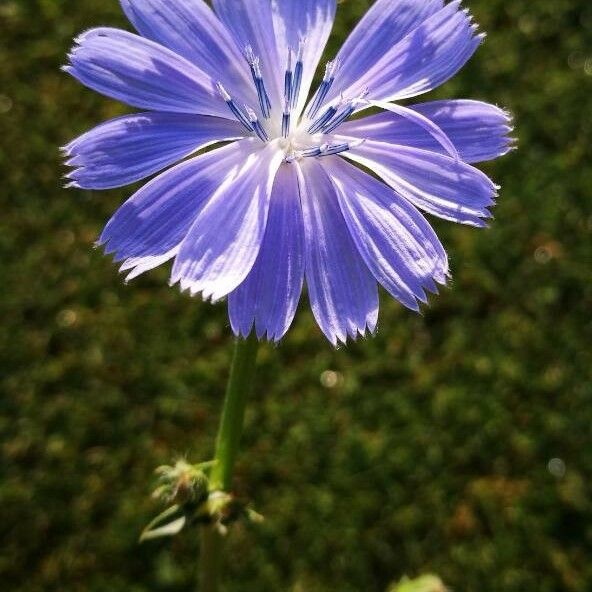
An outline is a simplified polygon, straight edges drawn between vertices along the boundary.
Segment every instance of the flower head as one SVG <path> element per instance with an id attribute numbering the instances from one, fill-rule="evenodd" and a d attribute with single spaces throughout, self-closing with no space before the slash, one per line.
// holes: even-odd
<path id="1" fill-rule="evenodd" d="M 311 94 L 313 79 L 333 24 L 337 0 L 213 0 L 214 11 L 201 0 L 120 0 L 126 14 L 140 35 L 106 27 L 91 30 L 78 37 L 64 69 L 90 88 L 145 111 L 106 122 L 65 146 L 71 185 L 89 190 L 121 187 L 159 173 L 118 209 L 98 240 L 132 278 L 173 258 L 172 283 L 215 302 L 227 297 L 231 324 L 236 335 L 257 334 L 275 341 L 283 337 L 292 322 L 305 281 L 314 317 L 333 344 L 376 330 L 378 312 L 378 284 L 413 311 L 450 275 L 446 253 L 421 210 L 448 220 L 483 227 L 496 197 L 497 186 L 471 164 L 500 156 L 510 150 L 510 119 L 504 111 L 482 102 L 461 100 L 439 101 L 404 107 L 397 102 L 429 91 L 451 78 L 470 58 L 483 38 L 458 0 L 377 0 L 332 61 L 326 64 L 320 86 Z M 383 109 L 380 114 L 350 119 L 371 106 Z M 218 143 L 226 144 L 206 152 L 202 149 Z"/>

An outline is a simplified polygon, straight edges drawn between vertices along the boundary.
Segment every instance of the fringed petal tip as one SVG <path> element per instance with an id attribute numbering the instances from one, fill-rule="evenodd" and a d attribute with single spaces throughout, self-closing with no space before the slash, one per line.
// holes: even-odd
<path id="1" fill-rule="evenodd" d="M 439 296 L 442 288 L 450 288 L 452 280 L 452 275 L 449 269 L 447 267 L 441 276 L 439 273 L 438 278 L 427 278 L 425 282 L 424 282 L 422 295 L 415 295 L 415 306 L 410 306 L 408 303 L 399 301 L 404 306 L 408 309 L 420 315 L 423 315 L 425 310 L 429 308 L 430 304 L 430 296 Z"/>
<path id="2" fill-rule="evenodd" d="M 208 302 L 214 304 L 224 299 L 226 295 L 220 296 L 210 289 L 205 288 L 197 282 L 194 282 L 178 276 L 173 275 L 169 282 L 169 286 L 173 287 L 178 285 L 181 293 L 187 293 L 191 298 L 200 297 L 204 302 Z"/>
<path id="3" fill-rule="evenodd" d="M 217 304 L 224 301 L 228 296 L 228 289 L 224 286 L 216 286 L 214 285 L 204 286 L 203 282 L 193 281 L 173 274 L 169 281 L 169 286 L 172 287 L 178 286 L 181 293 L 189 295 L 192 298 L 200 298 L 204 302 L 212 304 Z"/>
<path id="4" fill-rule="evenodd" d="M 233 326 L 231 322 L 231 329 L 236 338 L 241 339 L 248 339 L 254 332 L 259 342 L 266 341 L 278 345 L 287 332 L 277 333 L 263 329 L 256 329 L 254 322 L 249 328 Z"/>
<path id="5" fill-rule="evenodd" d="M 342 346 L 346 346 L 351 342 L 355 342 L 361 339 L 367 339 L 375 336 L 378 330 L 378 311 L 376 315 L 369 319 L 364 327 L 349 331 L 343 335 L 325 335 L 335 348 L 338 349 Z M 257 329 L 253 323 L 249 328 L 231 326 L 231 329 L 236 338 L 246 339 L 254 333 L 259 341 L 266 341 L 275 345 L 278 345 L 286 335 L 287 331 L 276 333 L 267 330 Z"/>
<path id="6" fill-rule="evenodd" d="M 93 27 L 85 30 L 79 34 L 74 38 L 74 44 L 73 51 L 85 41 L 93 37 L 108 37 L 107 33 L 110 31 L 117 31 L 111 28 L 105 27 Z"/>
<path id="7" fill-rule="evenodd" d="M 364 326 L 362 327 L 349 327 L 346 332 L 341 333 L 328 333 L 323 331 L 326 337 L 335 349 L 339 349 L 342 347 L 347 347 L 350 343 L 374 337 L 377 331 L 378 315 L 378 309 L 374 314 L 368 317 Z"/>
<path id="8" fill-rule="evenodd" d="M 76 181 L 68 181 L 62 186 L 66 189 L 82 189 L 82 188 L 78 182 Z"/>
<path id="9" fill-rule="evenodd" d="M 84 133 L 61 148 L 66 166 L 76 168 L 69 175 L 87 189 L 110 189 L 127 185 L 151 176 L 215 143 L 241 139 L 244 133 L 239 123 L 217 117 L 157 112 L 147 112 L 121 116 L 107 121 Z"/>

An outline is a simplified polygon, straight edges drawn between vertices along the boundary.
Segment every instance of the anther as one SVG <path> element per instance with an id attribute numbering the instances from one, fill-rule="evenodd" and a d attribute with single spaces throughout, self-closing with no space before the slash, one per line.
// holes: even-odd
<path id="1" fill-rule="evenodd" d="M 254 110 L 249 107 L 245 105 L 245 109 L 247 113 L 251 127 L 253 128 L 253 130 L 257 135 L 263 142 L 268 142 L 269 138 L 265 130 L 262 126 Z"/>
<path id="2" fill-rule="evenodd" d="M 362 140 L 353 142 L 336 144 L 330 145 L 326 145 L 319 156 L 326 156 L 338 154 L 344 152 L 361 145 L 364 141 Z"/>
<path id="3" fill-rule="evenodd" d="M 237 119 L 249 132 L 254 131 L 251 126 L 249 121 L 245 115 L 236 104 L 229 93 L 225 89 L 221 82 L 217 82 L 216 86 L 221 96 L 226 103 L 230 110 L 235 116 Z"/>
<path id="4" fill-rule="evenodd" d="M 250 67 L 252 76 L 258 95 L 261 111 L 263 115 L 267 120 L 270 117 L 271 103 L 265 87 L 260 65 L 260 59 L 255 55 L 251 45 L 247 45 L 245 49 L 245 56 Z"/>

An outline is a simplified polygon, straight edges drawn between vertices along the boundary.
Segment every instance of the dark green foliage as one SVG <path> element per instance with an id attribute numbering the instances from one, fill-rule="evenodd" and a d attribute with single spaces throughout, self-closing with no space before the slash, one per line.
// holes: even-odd
<path id="1" fill-rule="evenodd" d="M 301 591 L 382 592 L 403 574 L 438 573 L 454 590 L 476 592 L 587 592 L 592 582 L 592 353 L 592 196 L 592 4 L 587 0 L 467 0 L 489 38 L 464 72 L 433 96 L 478 98 L 502 104 L 515 114 L 520 150 L 485 169 L 504 185 L 492 229 L 483 231 L 434 222 L 451 254 L 455 282 L 418 317 L 384 297 L 378 336 L 336 352 L 329 347 L 303 304 L 292 331 L 280 348 L 264 347 L 258 383 L 249 412 L 235 489 L 267 517 L 263 525 L 239 526 L 231 536 L 226 582 L 233 592 Z M 83 88 L 58 71 L 75 33 L 95 25 L 125 25 L 116 0 L 1 0 L 0 5 L 0 195 L 1 201 L 0 398 L 0 580 L 3 591 L 124 592 L 192 590 L 198 545 L 189 532 L 172 541 L 136 544 L 140 531 L 160 509 L 150 498 L 154 468 L 186 453 L 194 463 L 210 458 L 230 354 L 230 335 L 224 306 L 211 307 L 167 287 L 167 270 L 156 271 L 126 287 L 111 262 L 91 246 L 105 221 L 129 192 L 85 193 L 61 189 L 59 145 L 124 108 Z M 361 0 L 342 1 L 332 54 L 369 3 Z"/>

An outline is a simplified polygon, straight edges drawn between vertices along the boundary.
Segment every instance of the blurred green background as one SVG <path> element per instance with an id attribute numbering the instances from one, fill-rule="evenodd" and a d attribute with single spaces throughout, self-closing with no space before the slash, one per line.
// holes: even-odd
<path id="1" fill-rule="evenodd" d="M 239 526 L 231 535 L 226 574 L 227 589 L 238 592 L 382 591 L 402 576 L 436 571 L 456 592 L 586 592 L 592 589 L 592 353 L 592 244 L 592 4 L 587 0 L 465 0 L 489 38 L 464 72 L 432 96 L 484 99 L 507 107 L 515 114 L 520 150 L 485 168 L 503 187 L 491 230 L 479 231 L 433 220 L 451 256 L 455 281 L 418 317 L 383 297 L 378 336 L 335 352 L 321 335 L 303 301 L 293 329 L 280 347 L 263 347 L 256 393 L 250 405 L 235 487 L 267 518 L 260 526 Z M 224 305 L 212 307 L 169 288 L 164 268 L 125 286 L 114 265 L 92 246 L 101 228 L 129 190 L 94 193 L 62 189 L 59 145 L 101 121 L 125 111 L 123 107 L 86 90 L 58 70 L 75 34 L 96 25 L 126 26 L 116 0 L 0 0 L 0 279 L 0 447 L 0 583 L 6 591 L 179 592 L 193 590 L 197 544 L 190 532 L 170 541 L 137 545 L 139 531 L 159 509 L 150 498 L 154 468 L 186 453 L 194 461 L 210 458 L 230 355 L 230 333 Z M 371 2 L 366 0 L 341 1 L 330 56 Z"/>

